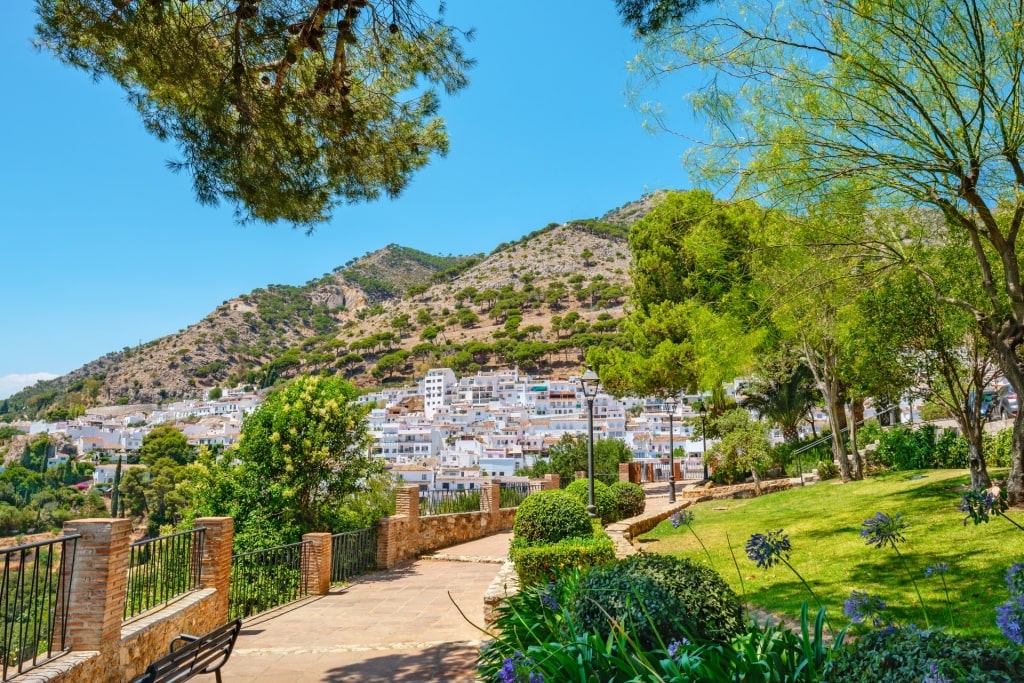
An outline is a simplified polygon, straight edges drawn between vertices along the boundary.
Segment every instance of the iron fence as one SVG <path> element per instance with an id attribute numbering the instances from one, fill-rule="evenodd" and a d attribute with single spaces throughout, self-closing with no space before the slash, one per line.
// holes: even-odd
<path id="1" fill-rule="evenodd" d="M 429 516 L 456 513 L 480 511 L 480 490 L 458 489 L 460 490 L 449 490 L 419 491 L 419 516 Z"/>
<path id="2" fill-rule="evenodd" d="M 205 539 L 205 528 L 197 528 L 168 535 L 136 542 L 131 544 L 125 605 L 123 618 L 127 620 L 147 610 L 167 604 L 170 600 L 200 587 L 203 547 Z"/>
<path id="3" fill-rule="evenodd" d="M 340 533 L 332 535 L 331 562 L 331 582 L 342 582 L 347 581 L 352 577 L 362 574 L 375 567 L 376 563 L 377 541 L 377 528 L 374 526 L 358 530 Z"/>
<path id="4" fill-rule="evenodd" d="M 276 547 L 232 555 L 229 597 L 229 619 L 244 618 L 258 614 L 299 599 L 309 594 L 302 577 L 309 568 L 305 564 L 310 556 L 308 540 Z"/>
<path id="5" fill-rule="evenodd" d="M 67 613 L 70 596 L 67 589 L 73 577 L 75 552 L 80 535 L 76 534 L 0 550 L 3 566 L 0 582 L 0 605 L 4 618 L 3 628 L 0 632 L 0 656 L 2 660 L 0 680 L 5 681 L 44 664 L 67 651 Z"/>
<path id="6" fill-rule="evenodd" d="M 533 493 L 539 492 L 542 488 L 541 483 L 525 482 L 508 482 L 500 481 L 499 498 L 501 508 L 509 508 L 518 507 L 522 502 L 527 497 Z"/>

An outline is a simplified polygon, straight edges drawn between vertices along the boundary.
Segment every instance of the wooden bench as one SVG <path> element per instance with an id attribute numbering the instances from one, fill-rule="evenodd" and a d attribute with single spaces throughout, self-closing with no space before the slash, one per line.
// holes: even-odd
<path id="1" fill-rule="evenodd" d="M 215 673 L 217 683 L 221 683 L 221 668 L 229 658 L 241 627 L 241 619 L 237 619 L 216 628 L 201 636 L 182 634 L 171 642 L 169 653 L 149 665 L 143 674 L 133 680 L 132 683 L 177 683 L 185 681 L 202 674 Z"/>

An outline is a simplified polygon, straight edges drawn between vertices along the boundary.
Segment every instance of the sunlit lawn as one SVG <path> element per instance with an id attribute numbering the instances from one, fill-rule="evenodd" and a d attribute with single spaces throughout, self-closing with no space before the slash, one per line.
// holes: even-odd
<path id="1" fill-rule="evenodd" d="M 893 549 L 868 547 L 860 535 L 861 523 L 879 511 L 892 515 L 899 512 L 910 525 L 899 548 L 922 593 L 931 625 L 949 627 L 950 619 L 941 577 L 925 578 L 925 567 L 945 561 L 951 567 L 946 579 L 950 593 L 955 631 L 990 637 L 1006 643 L 995 624 L 995 607 L 1009 598 L 1004 578 L 1007 567 L 1024 559 L 1024 534 L 1005 519 L 995 518 L 985 525 L 963 524 L 963 514 L 956 509 L 970 480 L 963 470 L 926 470 L 880 474 L 864 481 L 842 484 L 834 480 L 752 499 L 705 502 L 689 508 L 696 514 L 692 527 L 709 551 L 714 567 L 748 603 L 782 614 L 798 616 L 802 602 L 811 599 L 805 588 L 783 564 L 760 570 L 745 554 L 745 544 L 752 534 L 782 528 L 792 542 L 791 564 L 801 573 L 827 608 L 829 618 L 837 628 L 847 622 L 842 613 L 844 601 L 854 589 L 882 596 L 897 623 L 925 624 L 911 580 Z M 639 539 L 645 551 L 680 555 L 709 562 L 694 535 L 685 525 L 675 530 L 667 520 Z M 729 547 L 730 542 L 742 575 L 742 587 Z M 1012 510 L 1008 514 L 1024 524 L 1024 512 Z M 992 472 L 994 478 L 1006 476 L 1004 472 Z"/>

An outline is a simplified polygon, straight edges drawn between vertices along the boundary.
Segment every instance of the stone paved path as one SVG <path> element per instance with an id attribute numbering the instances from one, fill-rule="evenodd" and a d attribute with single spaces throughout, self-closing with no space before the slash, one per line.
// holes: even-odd
<path id="1" fill-rule="evenodd" d="M 223 670 L 224 683 L 325 683 L 394 681 L 403 683 L 466 682 L 475 680 L 474 669 L 477 650 L 486 636 L 473 625 L 483 626 L 483 595 L 507 556 L 511 533 L 503 533 L 443 550 L 435 559 L 426 558 L 389 570 L 368 575 L 343 588 L 334 588 L 330 594 L 297 603 L 245 622 L 231 658 Z"/>

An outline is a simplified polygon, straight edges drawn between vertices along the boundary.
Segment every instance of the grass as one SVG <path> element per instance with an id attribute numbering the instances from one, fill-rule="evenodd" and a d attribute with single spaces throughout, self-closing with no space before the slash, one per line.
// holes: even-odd
<path id="1" fill-rule="evenodd" d="M 708 550 L 707 555 L 687 526 L 674 529 L 667 520 L 639 539 L 645 551 L 684 556 L 711 564 L 747 603 L 797 618 L 804 600 L 817 609 L 801 582 L 783 565 L 761 570 L 746 556 L 745 545 L 752 534 L 782 528 L 792 542 L 791 564 L 810 583 L 836 628 L 847 622 L 841 610 L 852 589 L 880 595 L 897 623 L 914 623 L 924 628 L 922 613 L 914 587 L 893 549 L 868 547 L 860 535 L 861 523 L 879 511 L 892 515 L 899 513 L 910 525 L 899 548 L 921 592 L 932 626 L 951 627 L 941 576 L 925 577 L 925 567 L 946 561 L 951 568 L 945 577 L 950 593 L 954 632 L 993 638 L 1006 643 L 995 624 L 995 608 L 1009 598 L 1004 579 L 1007 567 L 1024 559 L 1024 534 L 1004 519 L 994 518 L 987 524 L 965 526 L 957 506 L 970 481 L 964 470 L 924 470 L 878 474 L 863 481 L 844 484 L 834 480 L 753 499 L 710 501 L 688 508 L 696 514 L 692 527 Z M 725 537 L 728 533 L 742 576 L 742 587 Z M 1010 510 L 1009 515 L 1022 522 L 1022 512 Z M 995 471 L 993 477 L 1006 475 Z"/>

